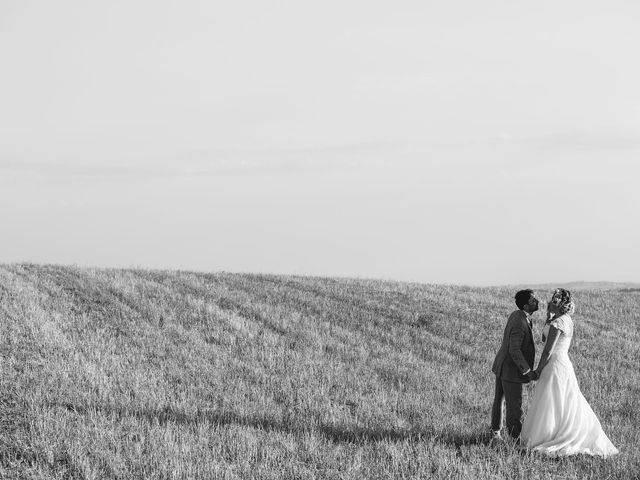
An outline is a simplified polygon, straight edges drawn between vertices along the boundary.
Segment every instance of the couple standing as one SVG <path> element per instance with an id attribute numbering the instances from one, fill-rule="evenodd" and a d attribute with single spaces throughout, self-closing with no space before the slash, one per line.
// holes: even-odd
<path id="1" fill-rule="evenodd" d="M 568 353 L 574 329 L 571 317 L 575 309 L 571 293 L 564 289 L 556 289 L 547 308 L 547 320 L 543 329 L 542 339 L 545 344 L 538 366 L 534 369 L 535 350 L 531 319 L 531 315 L 538 310 L 539 301 L 529 289 L 518 291 L 514 298 L 518 309 L 511 314 L 505 328 L 501 347 L 496 356 L 492 369 L 496 376 L 495 395 L 492 409 L 491 428 L 495 439 L 501 439 L 502 409 L 503 400 L 506 405 L 506 427 L 509 435 L 529 448 L 553 456 L 562 456 L 582 453 L 592 455 L 609 456 L 619 452 L 605 434 L 598 419 L 581 392 Z M 524 425 L 521 421 L 523 384 L 537 380 Z"/>

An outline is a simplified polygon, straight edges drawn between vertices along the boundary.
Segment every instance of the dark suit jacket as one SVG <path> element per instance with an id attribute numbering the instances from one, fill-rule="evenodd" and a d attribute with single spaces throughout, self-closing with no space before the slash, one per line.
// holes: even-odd
<path id="1" fill-rule="evenodd" d="M 505 328 L 501 347 L 496 356 L 491 370 L 500 378 L 507 381 L 522 383 L 529 383 L 529 378 L 522 373 L 533 368 L 535 356 L 535 349 L 533 335 L 527 319 L 526 313 L 522 310 L 516 310 L 510 315 Z"/>

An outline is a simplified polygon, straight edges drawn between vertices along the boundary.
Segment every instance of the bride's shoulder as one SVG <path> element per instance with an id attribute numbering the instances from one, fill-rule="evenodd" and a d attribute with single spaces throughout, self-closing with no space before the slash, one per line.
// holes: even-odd
<path id="1" fill-rule="evenodd" d="M 571 318 L 570 314 L 566 313 L 560 316 L 565 323 L 567 323 L 572 324 L 573 322 L 572 318 Z"/>
<path id="2" fill-rule="evenodd" d="M 569 314 L 563 314 L 551 320 L 551 325 L 555 326 L 558 329 L 565 332 L 573 327 L 573 322 Z"/>

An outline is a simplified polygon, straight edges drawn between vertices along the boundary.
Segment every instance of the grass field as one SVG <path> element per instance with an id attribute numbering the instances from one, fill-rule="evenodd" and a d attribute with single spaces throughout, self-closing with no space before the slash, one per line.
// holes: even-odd
<path id="1" fill-rule="evenodd" d="M 214 274 L 139 270 L 106 270 L 25 264 L 0 266 L 0 477 L 4 479 L 193 478 L 320 478 L 583 479 L 640 479 L 640 290 L 581 290 L 576 293 L 576 335 L 570 352 L 582 390 L 621 454 L 609 460 L 581 456 L 554 460 L 514 448 L 508 444 L 490 445 L 487 433 L 494 379 L 490 369 L 507 316 L 513 309 L 514 288 L 476 288 L 358 280 L 218 273 Z M 544 314 L 537 313 L 534 321 L 538 339 Z M 538 291 L 542 301 L 552 292 Z"/>

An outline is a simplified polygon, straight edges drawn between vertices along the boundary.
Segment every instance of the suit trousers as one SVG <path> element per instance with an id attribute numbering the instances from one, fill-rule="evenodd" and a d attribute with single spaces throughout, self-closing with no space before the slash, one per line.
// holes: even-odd
<path id="1" fill-rule="evenodd" d="M 502 422 L 502 404 L 504 399 L 506 406 L 506 427 L 510 436 L 514 438 L 518 438 L 522 428 L 522 401 L 523 385 L 522 383 L 506 381 L 496 376 L 495 392 L 492 410 L 491 427 L 492 431 L 500 431 Z"/>

